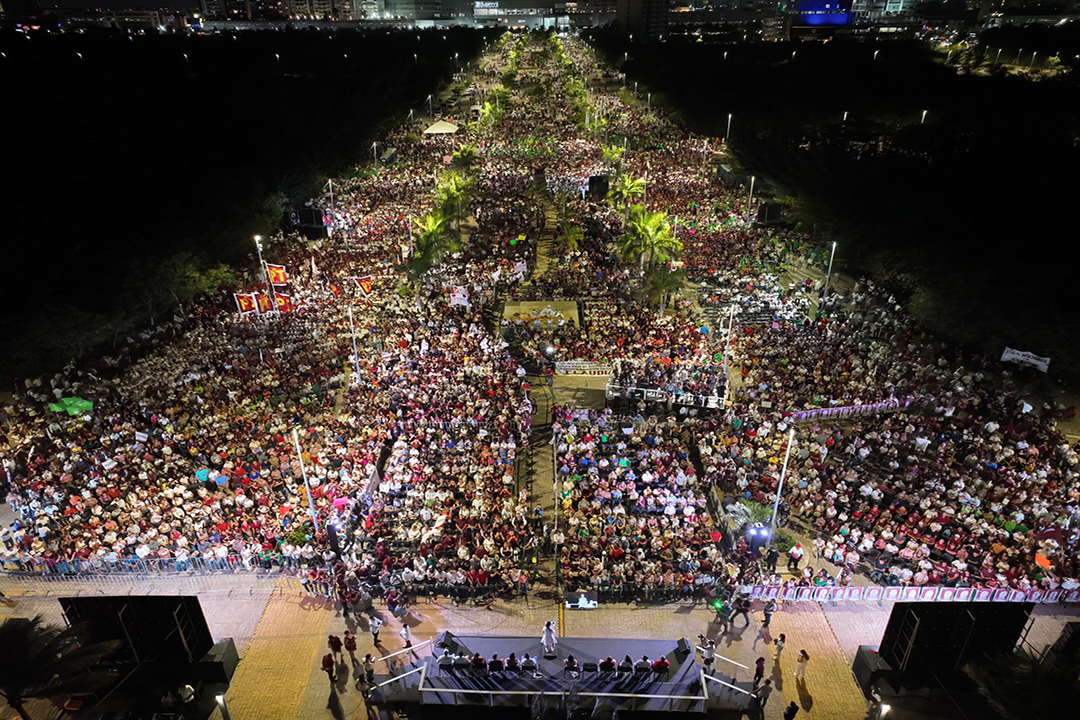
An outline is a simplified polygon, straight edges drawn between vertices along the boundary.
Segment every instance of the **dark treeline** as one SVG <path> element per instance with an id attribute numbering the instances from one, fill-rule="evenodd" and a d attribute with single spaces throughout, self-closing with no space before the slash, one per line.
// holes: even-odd
<path id="1" fill-rule="evenodd" d="M 768 179 L 818 240 L 838 242 L 838 265 L 855 275 L 866 274 L 889 285 L 924 327 L 967 348 L 1000 353 L 1004 344 L 1053 357 L 1052 372 L 1075 379 L 1080 376 L 1080 313 L 1076 310 L 1077 248 L 1073 209 L 1077 198 L 1078 125 L 1080 102 L 1072 59 L 1055 75 L 1018 77 L 993 64 L 996 47 L 1025 48 L 1076 48 L 1077 33 L 1070 31 L 1055 38 L 1039 27 L 1028 36 L 1017 30 L 992 33 L 989 41 L 954 58 L 961 66 L 947 66 L 924 45 L 896 42 L 877 45 L 844 42 L 726 46 L 673 42 L 627 47 L 625 40 L 600 34 L 594 42 L 617 62 L 629 51 L 625 69 L 693 130 L 723 137 L 731 113 L 731 148 L 742 171 Z"/>
<path id="2" fill-rule="evenodd" d="M 3 118 L 5 188 L 0 237 L 4 253 L 5 310 L 0 312 L 0 375 L 45 370 L 101 343 L 108 343 L 202 291 L 230 282 L 229 264 L 243 263 L 254 251 L 252 235 L 269 234 L 289 211 L 317 193 L 328 175 L 344 173 L 370 153 L 371 140 L 451 79 L 456 66 L 474 58 L 484 45 L 485 33 L 459 29 L 445 31 L 356 33 L 273 32 L 196 36 L 129 36 L 118 34 L 0 35 L 0 79 L 8 100 Z"/>

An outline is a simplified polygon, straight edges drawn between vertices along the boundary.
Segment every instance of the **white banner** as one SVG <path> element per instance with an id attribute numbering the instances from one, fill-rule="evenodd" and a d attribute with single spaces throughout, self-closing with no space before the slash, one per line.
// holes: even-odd
<path id="1" fill-rule="evenodd" d="M 1021 351 L 1006 347 L 1000 360 L 1004 362 L 1009 361 L 1033 365 L 1043 372 L 1047 372 L 1050 359 L 1049 357 L 1041 357 L 1025 351 Z"/>
<path id="2" fill-rule="evenodd" d="M 612 365 L 607 362 L 585 361 L 564 361 L 555 363 L 555 372 L 559 375 L 586 375 L 599 376 L 610 375 L 612 372 Z"/>

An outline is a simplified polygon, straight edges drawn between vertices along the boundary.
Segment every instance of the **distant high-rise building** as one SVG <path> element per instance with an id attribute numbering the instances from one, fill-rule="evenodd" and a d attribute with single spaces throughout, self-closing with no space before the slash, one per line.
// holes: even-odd
<path id="1" fill-rule="evenodd" d="M 916 4 L 916 0 L 852 0 L 851 5 L 851 12 L 856 19 L 877 20 L 908 16 L 912 14 Z"/>
<path id="2" fill-rule="evenodd" d="M 667 30 L 670 8 L 670 0 L 617 0 L 617 23 L 620 30 L 628 34 L 636 35 L 642 38 L 656 38 Z"/>

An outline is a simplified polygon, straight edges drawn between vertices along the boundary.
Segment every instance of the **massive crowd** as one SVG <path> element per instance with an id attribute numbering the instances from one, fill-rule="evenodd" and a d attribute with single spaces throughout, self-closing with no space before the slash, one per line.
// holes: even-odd
<path id="1" fill-rule="evenodd" d="M 523 51 L 518 82 L 543 88 L 544 103 L 524 92 L 511 93 L 497 121 L 470 131 L 481 160 L 460 242 L 426 278 L 410 286 L 398 266 L 413 253 L 412 220 L 432 211 L 435 185 L 462 139 L 406 124 L 385 140 L 399 151 L 394 163 L 334 184 L 312 206 L 330 220 L 331 237 L 312 242 L 293 235 L 267 240 L 264 254 L 287 269 L 292 312 L 239 316 L 230 294 L 206 296 L 104 354 L 53 375 L 20 380 L 8 417 L 8 448 L 0 452 L 0 483 L 20 520 L 4 538 L 6 566 L 52 572 L 130 568 L 286 568 L 305 575 L 305 583 L 358 605 L 366 594 L 442 594 L 479 601 L 521 590 L 523 559 L 552 539 L 566 586 L 595 588 L 611 598 L 670 599 L 758 578 L 761 571 L 745 543 L 732 542 L 706 507 L 711 492 L 771 503 L 793 412 L 918 398 L 865 416 L 800 421 L 782 504 L 817 537 L 810 554 L 884 583 L 1073 588 L 1080 573 L 1076 532 L 1080 519 L 1076 450 L 1041 409 L 1023 401 L 1021 370 L 959 353 L 934 340 L 902 314 L 895 298 L 867 281 L 820 304 L 825 318 L 807 317 L 816 289 L 780 280 L 791 267 L 822 264 L 823 255 L 798 228 L 761 228 L 745 188 L 713 173 L 708 141 L 690 138 L 663 113 L 594 86 L 586 89 L 591 116 L 602 118 L 607 143 L 629 138 L 623 171 L 646 179 L 645 204 L 675 217 L 683 267 L 701 290 L 662 316 L 633 298 L 638 268 L 615 261 L 612 244 L 623 224 L 620 210 L 578 194 L 591 176 L 611 171 L 595 134 L 581 132 L 558 69 L 534 42 Z M 608 410 L 554 409 L 559 529 L 549 535 L 517 467 L 530 439 L 532 406 L 522 364 L 549 359 L 611 362 L 614 382 L 680 393 L 727 395 L 725 409 L 680 422 L 663 406 L 637 402 L 625 417 Z M 537 183 L 570 193 L 564 200 L 584 232 L 572 250 L 558 237 L 559 263 L 525 283 L 545 218 Z M 579 300 L 581 323 L 506 319 L 499 334 L 484 318 L 484 302 L 503 298 Z M 722 327 L 704 327 L 700 309 L 737 307 L 731 352 L 725 364 Z M 586 78 L 618 79 L 570 41 L 566 52 Z M 507 46 L 482 59 L 476 78 L 485 89 L 502 73 Z M 73 395 L 94 402 L 74 415 L 52 412 L 48 404 Z M 246 291 L 266 289 L 252 274 Z M 372 278 L 370 295 L 356 280 Z M 803 583 L 827 582 L 812 572 Z M 450 299 L 464 289 L 466 305 Z"/>

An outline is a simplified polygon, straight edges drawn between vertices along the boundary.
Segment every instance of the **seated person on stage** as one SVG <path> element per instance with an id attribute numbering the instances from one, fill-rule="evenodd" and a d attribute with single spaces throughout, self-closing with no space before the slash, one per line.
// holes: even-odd
<path id="1" fill-rule="evenodd" d="M 577 671 L 579 667 L 577 659 L 570 653 L 564 661 L 564 666 L 567 671 Z"/>
<path id="2" fill-rule="evenodd" d="M 644 654 L 641 659 L 635 663 L 634 667 L 636 671 L 644 670 L 648 670 L 651 668 L 652 664 L 648 657 Z"/>
<path id="3" fill-rule="evenodd" d="M 616 662 L 610 656 L 603 660 L 599 664 L 599 670 L 606 672 L 613 672 L 616 668 Z"/>
<path id="4" fill-rule="evenodd" d="M 472 670 L 481 671 L 485 669 L 487 665 L 485 660 L 479 653 L 475 653 L 471 661 Z"/>
<path id="5" fill-rule="evenodd" d="M 529 672 L 534 672 L 537 668 L 537 663 L 535 659 L 531 657 L 528 653 L 524 653 L 521 663 L 522 670 Z"/>
<path id="6" fill-rule="evenodd" d="M 662 656 L 652 663 L 652 670 L 655 672 L 665 672 L 669 670 L 670 664 L 669 660 L 665 657 Z"/>
<path id="7" fill-rule="evenodd" d="M 440 668 L 445 668 L 452 667 L 454 662 L 455 657 L 450 652 L 448 648 L 446 648 L 443 653 L 438 659 L 438 664 Z"/>
<path id="8" fill-rule="evenodd" d="M 493 653 L 492 657 L 488 663 L 489 672 L 500 672 L 504 670 L 504 661 L 498 658 L 497 654 Z"/>
<path id="9" fill-rule="evenodd" d="M 619 665 L 620 672 L 629 672 L 633 670 L 634 664 L 630 656 L 627 654 L 624 659 Z"/>
<path id="10" fill-rule="evenodd" d="M 506 670 L 511 671 L 516 671 L 519 669 L 520 665 L 519 661 L 515 653 L 511 653 L 505 662 Z"/>

